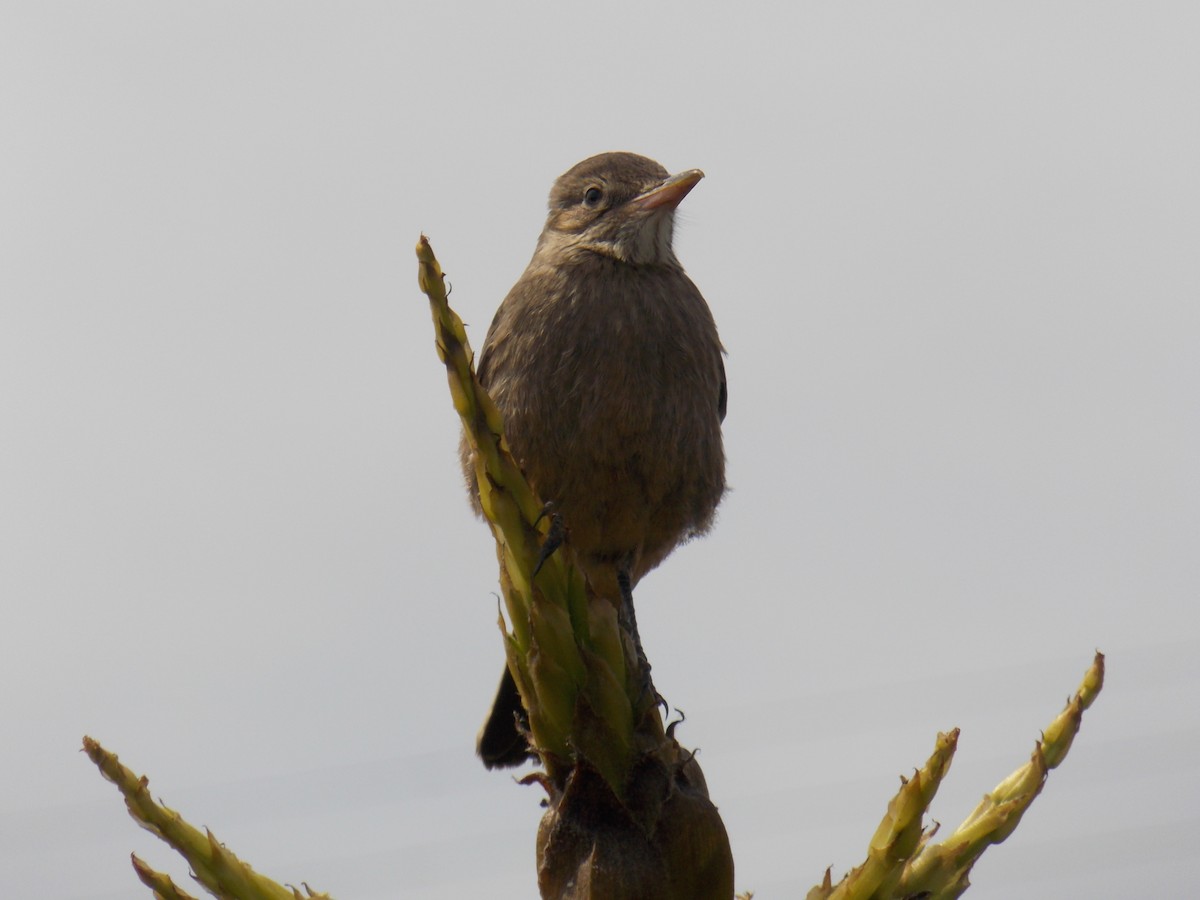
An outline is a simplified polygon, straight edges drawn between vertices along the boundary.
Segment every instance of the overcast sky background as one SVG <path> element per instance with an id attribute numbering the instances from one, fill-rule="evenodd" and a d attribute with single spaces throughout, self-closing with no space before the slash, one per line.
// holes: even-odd
<path id="1" fill-rule="evenodd" d="M 825 869 L 857 865 L 901 775 L 924 763 L 939 730 L 962 727 L 958 756 L 932 811 L 948 830 L 1027 755 L 1101 648 L 1110 676 L 1072 751 L 1016 833 L 975 869 L 972 898 L 1182 896 L 1194 886 L 1200 819 L 1200 154 L 1200 7 L 1190 3 L 822 4 L 111 4 L 8 3 L 0 17 L 0 722 L 0 879 L 7 895 L 106 900 L 139 895 L 127 852 L 184 878 L 172 852 L 138 828 L 77 747 L 88 732 L 150 778 L 153 792 L 271 876 L 349 899 L 532 896 L 539 793 L 477 764 L 472 743 L 502 667 L 490 536 L 468 511 L 455 455 L 458 432 L 411 251 L 422 230 L 430 236 L 475 343 L 532 252 L 553 178 L 591 153 L 624 148 L 709 175 L 683 204 L 676 251 L 710 302 L 729 352 L 728 495 L 712 535 L 677 552 L 639 588 L 639 619 L 660 691 L 689 715 L 678 736 L 696 747 L 737 859 L 737 885 L 764 900 L 801 897 Z"/>

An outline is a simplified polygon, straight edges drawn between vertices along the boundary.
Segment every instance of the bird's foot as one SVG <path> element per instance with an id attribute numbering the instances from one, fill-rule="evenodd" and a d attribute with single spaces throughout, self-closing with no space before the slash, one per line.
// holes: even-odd
<path id="1" fill-rule="evenodd" d="M 618 572 L 617 579 L 622 598 L 622 602 L 618 617 L 620 623 L 632 637 L 641 678 L 640 699 L 645 699 L 649 694 L 653 699 L 653 705 L 669 708 L 665 700 L 654 687 L 651 675 L 651 666 L 643 648 L 637 625 L 633 602 L 631 580 L 628 571 L 623 569 Z"/>
<path id="2" fill-rule="evenodd" d="M 565 526 L 559 513 L 551 511 L 551 504 L 546 504 L 537 522 L 549 512 L 550 518 L 550 528 L 541 546 L 533 571 L 535 577 L 540 571 L 543 565 L 564 542 L 566 534 Z"/>

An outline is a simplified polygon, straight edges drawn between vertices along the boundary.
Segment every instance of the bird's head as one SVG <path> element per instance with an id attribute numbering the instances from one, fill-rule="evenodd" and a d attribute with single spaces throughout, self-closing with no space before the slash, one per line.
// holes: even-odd
<path id="1" fill-rule="evenodd" d="M 657 162 L 629 152 L 610 152 L 581 161 L 557 179 L 550 194 L 548 218 L 538 247 L 539 255 L 578 252 L 593 252 L 635 265 L 660 264 L 678 265 L 672 246 L 675 208 L 704 175 L 696 168 L 672 176 Z"/>

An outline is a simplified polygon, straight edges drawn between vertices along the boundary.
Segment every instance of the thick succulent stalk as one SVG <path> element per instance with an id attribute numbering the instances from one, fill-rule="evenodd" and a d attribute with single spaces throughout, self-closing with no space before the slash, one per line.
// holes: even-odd
<path id="1" fill-rule="evenodd" d="M 822 883 L 809 891 L 808 900 L 858 900 L 919 897 L 925 900 L 952 900 L 967 890 L 971 868 L 989 846 L 1002 842 L 1013 832 L 1023 815 L 1041 791 L 1050 769 L 1055 768 L 1065 757 L 1080 726 L 1083 714 L 1104 686 L 1104 656 L 1098 651 L 1076 694 L 1045 731 L 1029 761 L 997 785 L 954 832 L 937 844 L 929 844 L 937 828 L 922 829 L 923 818 L 950 764 L 957 744 L 958 730 L 939 735 L 935 751 L 923 769 L 904 782 L 870 844 L 867 860 L 834 886 L 827 870 Z"/>
<path id="2" fill-rule="evenodd" d="M 83 741 L 83 750 L 106 778 L 116 785 L 124 797 L 128 811 L 137 823 L 175 848 L 188 862 L 195 879 L 215 897 L 239 900 L 328 900 L 328 895 L 308 891 L 303 895 L 297 889 L 286 887 L 258 873 L 221 844 L 209 830 L 203 832 L 186 822 L 179 813 L 155 801 L 150 795 L 147 777 L 137 775 L 119 762 L 118 758 L 88 736 Z M 194 900 L 165 875 L 152 869 L 134 855 L 133 866 L 140 879 L 163 899 Z"/>
<path id="3" fill-rule="evenodd" d="M 476 379 L 464 326 L 447 304 L 444 277 L 426 237 L 417 244 L 420 289 L 430 298 L 438 354 L 446 366 L 451 395 L 474 453 L 481 505 L 496 540 L 508 625 L 500 621 L 510 668 L 528 714 L 531 743 L 546 771 L 535 779 L 549 792 L 549 804 L 538 834 L 539 885 L 544 898 L 730 898 L 733 893 L 733 865 L 726 832 L 695 762 L 664 728 L 653 690 L 646 689 L 631 636 L 621 627 L 612 598 L 595 597 L 566 553 L 553 553 L 534 574 L 549 526 L 541 500 L 535 496 L 509 452 L 499 411 Z"/>
<path id="4" fill-rule="evenodd" d="M 131 861 L 138 878 L 153 891 L 156 900 L 199 900 L 196 897 L 179 888 L 169 876 L 155 870 L 134 854 L 131 854 Z"/>

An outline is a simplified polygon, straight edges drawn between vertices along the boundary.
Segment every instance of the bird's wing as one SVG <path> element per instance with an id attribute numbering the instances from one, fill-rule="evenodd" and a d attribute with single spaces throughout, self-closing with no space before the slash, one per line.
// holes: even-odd
<path id="1" fill-rule="evenodd" d="M 490 381 L 490 368 L 489 364 L 499 348 L 495 345 L 503 344 L 504 339 L 500 323 L 505 311 L 502 304 L 494 316 L 476 359 L 476 376 L 480 384 L 486 388 Z"/>
<path id="2" fill-rule="evenodd" d="M 722 423 L 726 415 L 728 395 L 726 375 L 723 360 L 719 359 L 720 371 L 721 375 L 718 402 L 718 410 L 720 419 Z"/>

